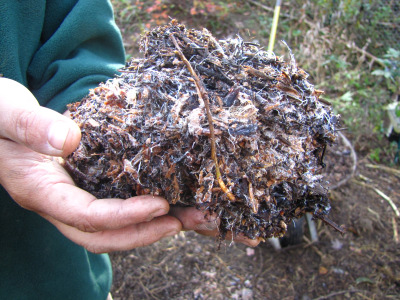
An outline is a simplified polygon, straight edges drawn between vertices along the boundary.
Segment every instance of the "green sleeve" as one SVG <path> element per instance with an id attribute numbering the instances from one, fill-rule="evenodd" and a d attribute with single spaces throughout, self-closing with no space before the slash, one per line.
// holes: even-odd
<path id="1" fill-rule="evenodd" d="M 89 90 L 115 74 L 116 70 L 123 65 L 125 57 L 120 34 L 113 20 L 113 12 L 108 0 L 9 0 L 0 2 L 0 73 L 5 77 L 16 80 L 29 88 L 37 98 L 41 105 L 49 107 L 60 112 L 64 110 L 67 103 L 78 101 L 87 94 Z M 63 236 L 54 226 L 38 215 L 22 208 L 15 203 L 0 185 L 0 299 L 19 299 L 23 300 L 48 299 L 72 300 L 83 299 L 103 300 L 107 298 L 112 279 L 111 265 L 108 255 L 96 255 L 75 244 Z"/>
<path id="2" fill-rule="evenodd" d="M 113 20 L 112 7 L 108 1 L 96 0 L 71 0 L 67 1 L 49 0 L 29 1 L 6 1 L 0 3 L 0 36 L 5 37 L 0 44 L 1 59 L 0 64 L 0 72 L 6 77 L 19 81 L 28 87 L 37 98 L 41 105 L 49 107 L 58 111 L 63 111 L 68 103 L 78 101 L 87 94 L 89 89 L 106 80 L 115 74 L 117 69 L 124 65 L 125 56 L 121 36 Z"/>

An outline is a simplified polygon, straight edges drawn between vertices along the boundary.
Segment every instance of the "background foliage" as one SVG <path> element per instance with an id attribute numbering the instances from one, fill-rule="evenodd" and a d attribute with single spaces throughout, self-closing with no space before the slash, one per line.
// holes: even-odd
<path id="1" fill-rule="evenodd" d="M 298 64 L 310 74 L 311 80 L 317 88 L 325 91 L 324 98 L 332 103 L 336 111 L 341 114 L 342 123 L 359 153 L 369 156 L 373 160 L 390 163 L 393 159 L 396 145 L 390 145 L 385 137 L 386 123 L 385 105 L 398 99 L 400 91 L 400 2 L 396 0 L 291 0 L 282 2 L 280 18 L 278 27 L 277 40 L 285 40 L 295 54 Z M 174 0 L 141 1 L 137 0 L 112 0 L 115 9 L 117 22 L 122 31 L 128 56 L 138 56 L 138 42 L 142 33 L 155 26 L 165 24 L 172 18 L 176 18 L 188 27 L 198 28 L 205 27 L 220 39 L 238 34 L 247 41 L 255 41 L 267 47 L 272 22 L 274 1 L 250 0 L 233 1 L 203 0 L 180 1 Z M 289 55 L 286 48 L 282 43 L 276 42 L 274 51 L 278 56 Z"/>

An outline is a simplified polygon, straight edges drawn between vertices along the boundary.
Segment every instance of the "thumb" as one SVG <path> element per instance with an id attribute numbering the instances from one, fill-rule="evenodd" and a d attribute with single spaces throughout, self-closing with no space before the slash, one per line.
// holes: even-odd
<path id="1" fill-rule="evenodd" d="M 76 123 L 64 116 L 50 109 L 42 107 L 39 105 L 36 99 L 29 90 L 17 82 L 6 78 L 0 78 L 0 138 L 6 138 L 18 143 L 22 144 L 35 151 L 44 154 L 56 156 L 65 156 L 71 153 L 78 146 L 81 136 L 80 130 Z"/>

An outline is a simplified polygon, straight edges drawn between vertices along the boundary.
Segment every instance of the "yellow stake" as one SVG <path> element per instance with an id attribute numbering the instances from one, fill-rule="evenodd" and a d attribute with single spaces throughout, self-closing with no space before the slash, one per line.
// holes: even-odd
<path id="1" fill-rule="evenodd" d="M 270 36 L 268 50 L 269 52 L 273 52 L 274 44 L 275 42 L 276 32 L 278 24 L 279 16 L 280 12 L 281 0 L 277 0 L 274 12 L 273 21 Z"/>

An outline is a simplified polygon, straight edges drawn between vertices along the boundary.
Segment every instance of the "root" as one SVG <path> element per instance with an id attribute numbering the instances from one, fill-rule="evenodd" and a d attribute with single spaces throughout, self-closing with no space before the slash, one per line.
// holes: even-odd
<path id="1" fill-rule="evenodd" d="M 184 63 L 193 77 L 196 87 L 200 101 L 204 103 L 204 105 L 209 125 L 210 135 L 211 153 L 211 157 L 214 161 L 216 172 L 216 178 L 222 190 L 227 196 L 229 200 L 233 202 L 236 200 L 234 195 L 228 189 L 222 179 L 217 157 L 216 152 L 215 134 L 212 116 L 210 108 L 210 103 L 209 98 L 204 86 L 196 73 L 190 63 L 183 54 L 173 33 L 170 36 L 170 37 L 176 48 L 176 53 L 181 59 Z"/>

